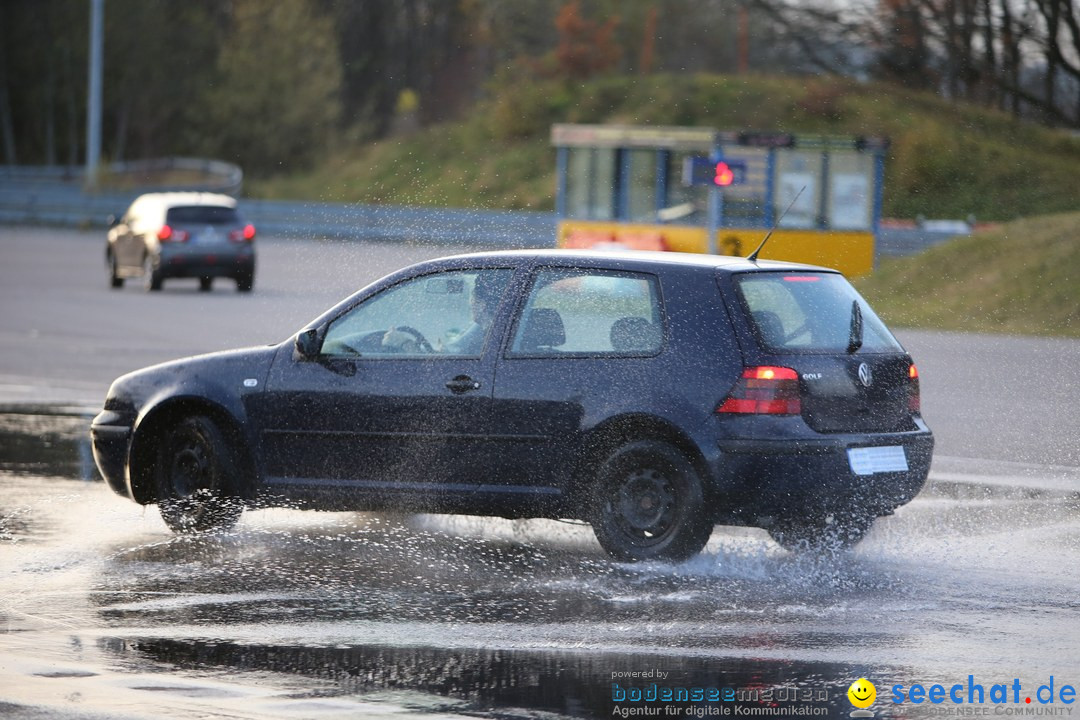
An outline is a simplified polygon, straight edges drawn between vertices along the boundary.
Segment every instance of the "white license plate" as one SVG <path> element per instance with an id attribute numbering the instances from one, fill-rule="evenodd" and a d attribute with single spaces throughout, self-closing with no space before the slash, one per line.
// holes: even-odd
<path id="1" fill-rule="evenodd" d="M 909 469 L 903 446 L 880 446 L 876 447 L 850 448 L 847 452 L 851 471 L 857 475 L 868 475 L 887 472 L 903 472 Z"/>

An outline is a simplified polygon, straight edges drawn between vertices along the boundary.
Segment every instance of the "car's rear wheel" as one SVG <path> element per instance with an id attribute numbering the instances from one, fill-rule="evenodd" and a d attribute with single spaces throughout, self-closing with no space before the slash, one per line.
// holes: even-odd
<path id="1" fill-rule="evenodd" d="M 619 447 L 600 466 L 592 522 L 595 535 L 605 551 L 615 559 L 632 562 L 650 560 L 682 561 L 698 553 L 707 544 L 713 525 L 704 508 L 704 493 L 700 477 L 687 458 L 671 445 L 658 441 L 637 441 Z"/>
<path id="2" fill-rule="evenodd" d="M 191 415 L 166 431 L 162 439 L 157 469 L 159 510 L 168 527 L 178 533 L 197 533 L 228 529 L 237 522 L 243 510 L 243 503 L 232 493 L 237 475 L 233 453 L 218 426 L 208 417 Z"/>
<path id="3" fill-rule="evenodd" d="M 849 550 L 861 541 L 871 528 L 875 518 L 859 514 L 835 514 L 822 519 L 800 518 L 794 519 L 790 518 L 777 521 L 768 531 L 771 537 L 786 550 L 797 553 L 823 553 Z"/>
<path id="4" fill-rule="evenodd" d="M 236 277 L 237 291 L 240 292 L 250 292 L 253 288 L 253 274 L 245 274 Z"/>
<path id="5" fill-rule="evenodd" d="M 143 276 L 144 288 L 148 291 L 157 291 L 161 290 L 163 282 L 163 276 L 160 270 L 155 267 L 152 256 L 148 254 L 144 257 L 143 266 Z"/>
<path id="6" fill-rule="evenodd" d="M 106 255 L 106 261 L 109 280 L 109 287 L 114 289 L 123 287 L 124 283 L 124 279 L 118 275 L 117 261 L 114 254 L 109 250 Z"/>
<path id="7" fill-rule="evenodd" d="M 207 292 L 212 290 L 213 278 L 211 277 L 199 277 L 199 290 L 202 292 Z"/>

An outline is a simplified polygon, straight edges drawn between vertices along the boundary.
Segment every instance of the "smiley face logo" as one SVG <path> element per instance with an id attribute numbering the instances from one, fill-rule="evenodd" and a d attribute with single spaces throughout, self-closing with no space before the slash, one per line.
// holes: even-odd
<path id="1" fill-rule="evenodd" d="M 850 684 L 847 694 L 850 701 L 856 708 L 866 708 L 873 704 L 876 698 L 876 689 L 874 685 L 863 677 Z"/>

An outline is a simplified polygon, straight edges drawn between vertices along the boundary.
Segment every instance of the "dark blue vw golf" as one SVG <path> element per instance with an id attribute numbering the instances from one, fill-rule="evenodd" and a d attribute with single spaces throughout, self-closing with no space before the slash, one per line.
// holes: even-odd
<path id="1" fill-rule="evenodd" d="M 849 546 L 859 541 L 875 519 L 910 501 L 926 482 L 934 438 L 921 417 L 918 373 L 911 358 L 850 284 L 835 270 L 777 262 L 672 253 L 520 251 L 461 255 L 418 264 L 384 278 L 337 305 L 282 344 L 176 360 L 116 379 L 91 429 L 97 465 L 114 491 L 142 504 L 157 503 L 167 524 L 178 533 L 230 528 L 245 508 L 281 505 L 335 511 L 375 510 L 577 519 L 591 523 L 602 547 L 617 560 L 683 560 L 701 551 L 716 524 L 762 527 L 787 549 Z"/>

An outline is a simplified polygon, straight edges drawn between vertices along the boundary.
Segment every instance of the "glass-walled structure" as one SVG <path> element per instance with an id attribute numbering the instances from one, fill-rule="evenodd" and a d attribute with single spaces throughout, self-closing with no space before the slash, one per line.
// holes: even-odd
<path id="1" fill-rule="evenodd" d="M 557 124 L 552 128 L 552 143 L 557 151 L 559 245 L 571 247 L 616 246 L 696 252 L 708 251 L 710 219 L 716 227 L 715 247 L 723 254 L 747 255 L 774 224 L 777 229 L 761 256 L 831 266 L 853 276 L 872 270 L 874 242 L 879 222 L 884 155 L 888 142 L 879 139 L 792 135 L 784 133 L 724 132 L 703 128 Z M 706 156 L 746 167 L 740 183 L 717 189 L 684 181 L 684 165 L 691 156 Z M 718 194 L 710 218 L 710 193 Z"/>

